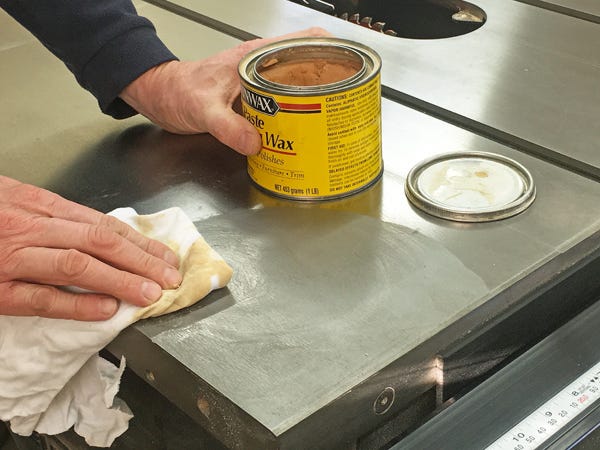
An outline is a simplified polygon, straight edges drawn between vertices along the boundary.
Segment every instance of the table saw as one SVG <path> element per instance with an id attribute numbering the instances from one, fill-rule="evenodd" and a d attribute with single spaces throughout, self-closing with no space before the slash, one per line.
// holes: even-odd
<path id="1" fill-rule="evenodd" d="M 231 283 L 184 311 L 136 323 L 124 331 L 104 350 L 107 358 L 125 356 L 130 373 L 121 387 L 136 416 L 129 431 L 115 442 L 114 448 L 351 449 L 410 448 L 485 448 L 494 444 L 562 389 L 600 361 L 596 351 L 532 368 L 525 363 L 549 347 L 570 356 L 592 345 L 600 318 L 596 312 L 600 291 L 600 10 L 595 1 L 476 0 L 472 2 L 428 0 L 430 9 L 408 1 L 401 21 L 389 2 L 301 2 L 282 0 L 205 2 L 152 0 L 135 2 L 139 13 L 151 19 L 167 46 L 182 59 L 200 59 L 253 38 L 279 35 L 311 26 L 321 26 L 337 36 L 373 47 L 382 57 L 382 136 L 384 175 L 374 186 L 350 197 L 329 201 L 305 202 L 276 198 L 253 185 L 246 172 L 246 160 L 208 135 L 182 136 L 165 133 L 140 116 L 117 122 L 100 114 L 92 97 L 77 86 L 69 72 L 30 35 L 2 12 L 0 19 L 1 173 L 105 212 L 126 205 L 146 214 L 173 206 L 181 206 L 205 238 L 235 270 Z M 449 152 L 488 152 L 512 159 L 528 169 L 536 185 L 536 199 L 523 213 L 498 221 L 465 223 L 434 217 L 412 206 L 404 192 L 407 173 L 423 159 Z M 450 37 L 438 36 L 441 27 L 422 27 L 418 37 L 402 37 L 403 22 L 428 21 L 419 15 L 432 8 L 455 14 L 465 8 L 477 12 L 478 22 L 451 28 Z M 581 426 L 567 421 L 542 446 L 561 435 L 570 446 L 600 423 L 594 416 Z M 530 389 L 518 396 L 493 396 L 503 386 L 517 386 L 531 374 L 548 380 L 548 389 Z M 67 435 L 44 438 L 48 448 L 77 448 Z M 563 330 L 586 328 L 579 341 Z M 479 426 L 499 414 L 498 427 Z M 479 438 L 459 440 L 478 431 Z"/>

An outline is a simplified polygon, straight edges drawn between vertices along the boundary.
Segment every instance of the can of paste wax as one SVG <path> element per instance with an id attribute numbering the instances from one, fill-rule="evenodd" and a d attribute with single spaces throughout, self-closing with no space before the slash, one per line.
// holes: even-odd
<path id="1" fill-rule="evenodd" d="M 290 199 L 307 200 L 332 199 L 350 195 L 368 187 L 379 179 L 383 170 L 381 142 L 381 87 L 380 78 L 381 58 L 373 50 L 359 43 L 335 38 L 298 38 L 274 43 L 250 52 L 239 63 L 243 115 L 261 132 L 262 148 L 258 154 L 248 157 L 248 173 L 252 180 L 267 192 Z"/>

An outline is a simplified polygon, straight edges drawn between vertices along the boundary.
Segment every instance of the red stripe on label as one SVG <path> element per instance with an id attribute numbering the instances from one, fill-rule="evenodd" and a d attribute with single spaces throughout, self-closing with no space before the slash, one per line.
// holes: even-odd
<path id="1" fill-rule="evenodd" d="M 318 114 L 322 112 L 320 109 L 316 110 L 293 110 L 281 109 L 278 111 L 291 114 Z"/>
<path id="2" fill-rule="evenodd" d="M 295 156 L 296 154 L 297 153 L 290 152 L 286 152 L 277 150 L 263 146 L 262 149 L 273 152 L 285 155 L 291 155 Z"/>
<path id="3" fill-rule="evenodd" d="M 291 110 L 320 110 L 321 108 L 321 104 L 296 104 L 278 103 L 278 104 L 282 109 Z"/>

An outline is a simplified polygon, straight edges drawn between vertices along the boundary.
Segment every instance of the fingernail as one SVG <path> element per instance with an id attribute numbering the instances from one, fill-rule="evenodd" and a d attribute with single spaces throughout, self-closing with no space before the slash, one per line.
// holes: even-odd
<path id="1" fill-rule="evenodd" d="M 100 302 L 100 311 L 104 316 L 108 317 L 112 317 L 115 313 L 117 309 L 118 305 L 116 300 L 114 299 L 107 299 Z"/>
<path id="2" fill-rule="evenodd" d="M 179 259 L 177 255 L 174 252 L 170 251 L 166 251 L 163 258 L 166 262 L 175 267 L 179 267 Z"/>
<path id="3" fill-rule="evenodd" d="M 162 290 L 160 286 L 156 283 L 152 282 L 144 282 L 142 285 L 142 292 L 144 296 L 150 303 L 154 303 L 155 301 L 159 299 L 162 294 Z"/>
<path id="4" fill-rule="evenodd" d="M 178 287 L 181 283 L 182 281 L 182 277 L 180 273 L 176 270 L 168 268 L 164 272 L 164 279 L 166 283 L 170 288 L 174 288 Z"/>

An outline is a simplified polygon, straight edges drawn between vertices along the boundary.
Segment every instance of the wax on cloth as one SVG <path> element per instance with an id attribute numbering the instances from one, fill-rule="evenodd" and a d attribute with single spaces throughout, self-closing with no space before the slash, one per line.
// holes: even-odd
<path id="1" fill-rule="evenodd" d="M 110 320 L 98 322 L 84 322 L 36 317 L 0 316 L 0 420 L 8 422 L 15 433 L 26 436 L 35 431 L 46 434 L 58 434 L 72 427 L 92 446 L 107 447 L 128 428 L 128 422 L 133 415 L 125 403 L 116 397 L 125 362 L 122 358 L 119 368 L 100 357 L 97 353 L 128 326 L 138 320 L 173 312 L 196 303 L 213 290 L 223 287 L 229 282 L 233 271 L 227 264 L 204 240 L 194 225 L 180 208 L 173 208 L 149 215 L 138 215 L 132 208 L 120 208 L 110 213 L 147 236 L 165 243 L 180 256 L 183 281 L 178 289 L 163 291 L 163 296 L 154 304 L 143 308 L 121 302 L 117 312 Z"/>

